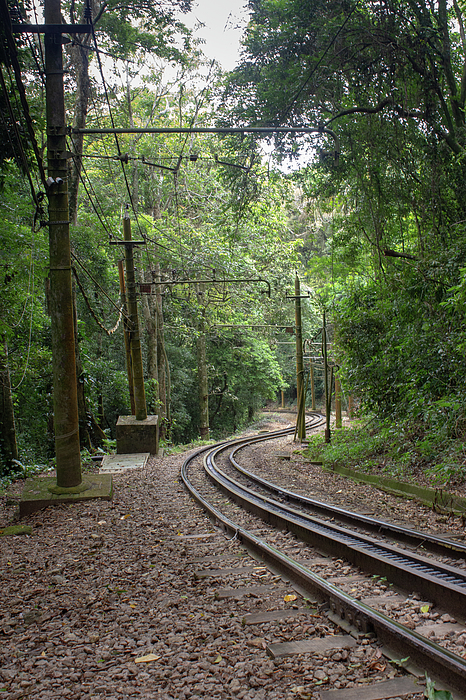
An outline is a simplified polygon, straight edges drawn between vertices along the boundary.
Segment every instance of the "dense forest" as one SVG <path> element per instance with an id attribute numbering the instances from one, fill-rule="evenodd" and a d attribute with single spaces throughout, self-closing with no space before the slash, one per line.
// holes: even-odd
<path id="1" fill-rule="evenodd" d="M 296 366 L 292 336 L 294 279 L 297 272 L 308 297 L 303 303 L 303 338 L 319 340 L 324 311 L 328 321 L 331 352 L 346 397 L 356 397 L 361 426 L 351 431 L 358 443 L 357 459 L 398 471 L 420 467 L 444 484 L 464 477 L 466 305 L 466 44 L 464 0 L 248 0 L 249 19 L 237 68 L 227 73 L 202 53 L 202 46 L 182 22 L 190 1 L 62 3 L 64 22 L 75 23 L 92 14 L 92 33 L 71 37 L 64 45 L 67 124 L 75 128 L 265 127 L 266 134 L 156 133 L 69 135 L 69 189 L 81 447 L 87 453 L 109 447 L 117 417 L 131 412 L 126 369 L 119 271 L 123 215 L 130 216 L 134 237 L 145 244 L 135 248 L 148 411 L 158 415 L 165 444 L 189 443 L 200 436 L 218 438 L 247 426 L 267 400 L 276 400 L 282 390 L 290 403 L 296 400 Z M 37 23 L 41 4 L 1 0 L 0 236 L 2 255 L 0 263 L 0 476 L 49 464 L 54 454 L 48 274 L 48 239 L 45 176 L 45 78 L 42 36 L 11 34 L 9 21 Z M 273 131 L 279 127 L 321 129 L 313 135 Z"/>

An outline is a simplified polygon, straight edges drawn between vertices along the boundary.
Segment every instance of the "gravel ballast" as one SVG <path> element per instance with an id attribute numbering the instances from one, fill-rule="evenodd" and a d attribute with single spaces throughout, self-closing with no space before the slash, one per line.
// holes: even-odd
<path id="1" fill-rule="evenodd" d="M 0 561 L 2 595 L 0 699 L 39 698 L 114 699 L 151 698 L 158 700 L 193 698 L 291 699 L 320 699 L 320 692 L 369 684 L 399 675 L 399 669 L 390 666 L 370 639 L 353 649 L 338 649 L 326 652 L 273 659 L 265 653 L 268 644 L 342 633 L 317 610 L 298 612 L 295 618 L 254 625 L 242 624 L 247 614 L 283 607 L 302 607 L 303 601 L 284 602 L 287 589 L 272 593 L 225 600 L 215 598 L 217 589 L 242 583 L 278 584 L 277 578 L 250 559 L 238 541 L 229 539 L 214 527 L 186 492 L 178 477 L 185 454 L 151 459 L 144 470 L 134 470 L 114 477 L 114 501 L 97 501 L 49 508 L 25 518 L 21 523 L 32 527 L 32 534 L 2 537 Z M 253 567 L 250 574 L 229 575 L 202 578 L 195 574 L 201 568 Z M 11 523 L 12 509 L 3 500 L 0 527 Z M 422 698 L 422 690 L 412 698 Z"/>

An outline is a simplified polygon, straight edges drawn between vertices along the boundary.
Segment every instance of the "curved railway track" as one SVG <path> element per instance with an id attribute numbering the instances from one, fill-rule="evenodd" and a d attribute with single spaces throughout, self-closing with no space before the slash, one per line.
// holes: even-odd
<path id="1" fill-rule="evenodd" d="M 419 532 L 330 505 L 287 490 L 260 477 L 239 463 L 240 450 L 257 443 L 282 437 L 293 432 L 292 428 L 226 442 L 200 450 L 187 459 L 182 468 L 182 479 L 191 494 L 215 522 L 231 536 L 239 539 L 250 552 L 272 570 L 291 582 L 294 587 L 327 607 L 333 620 L 357 637 L 374 634 L 394 658 L 403 658 L 464 698 L 466 685 L 466 659 L 398 621 L 395 617 L 353 597 L 347 592 L 316 572 L 319 553 L 343 560 L 374 577 L 386 579 L 394 584 L 397 589 L 422 597 L 442 612 L 451 613 L 463 624 L 466 613 L 466 546 L 429 533 Z M 298 541 L 305 542 L 317 553 L 307 563 L 288 555 L 282 547 L 272 543 L 263 523 L 295 535 Z M 320 415 L 312 413 L 307 426 L 311 429 L 317 428 L 324 422 Z M 232 501 L 261 520 L 251 522 L 251 514 L 245 520 L 239 509 L 231 506 Z M 219 490 L 229 498 L 219 497 Z M 415 552 L 422 547 L 423 555 Z M 457 566 L 450 565 L 452 559 Z"/>

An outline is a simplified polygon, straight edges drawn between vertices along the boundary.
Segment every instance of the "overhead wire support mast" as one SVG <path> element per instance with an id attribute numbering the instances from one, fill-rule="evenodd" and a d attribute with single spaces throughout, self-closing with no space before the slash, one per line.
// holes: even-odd
<path id="1" fill-rule="evenodd" d="M 69 209 L 68 194 L 68 168 L 67 161 L 70 155 L 66 149 L 66 118 L 64 92 L 62 44 L 66 41 L 62 34 L 89 33 L 90 25 L 69 25 L 61 23 L 62 19 L 60 0 L 44 0 L 44 25 L 15 24 L 11 26 L 11 33 L 43 33 L 45 38 L 47 152 L 48 176 L 46 180 L 48 203 L 50 295 L 53 383 L 54 421 L 56 468 L 56 485 L 47 488 L 56 496 L 67 496 L 85 491 L 91 492 L 93 487 L 90 483 L 82 480 L 80 450 L 72 289 Z"/>
<path id="2" fill-rule="evenodd" d="M 304 376 L 303 351 L 302 328 L 301 299 L 305 298 L 309 298 L 309 294 L 301 295 L 299 278 L 297 274 L 295 276 L 295 294 L 285 298 L 295 300 L 295 318 L 296 340 L 296 357 L 297 379 L 297 420 L 295 434 L 302 443 L 306 436 L 305 415 L 305 399 Z"/>

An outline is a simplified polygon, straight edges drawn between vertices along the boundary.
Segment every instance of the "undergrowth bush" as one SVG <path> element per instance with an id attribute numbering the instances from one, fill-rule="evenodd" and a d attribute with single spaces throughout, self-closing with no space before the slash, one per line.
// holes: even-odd
<path id="1" fill-rule="evenodd" d="M 371 420 L 367 423 L 359 422 L 348 428 L 333 430 L 330 444 L 325 444 L 323 435 L 310 436 L 308 454 L 311 461 L 320 461 L 325 468 L 345 467 L 363 472 L 379 473 L 381 476 L 394 477 L 407 480 L 424 477 L 434 485 L 444 486 L 461 483 L 466 480 L 466 449 L 463 440 L 450 438 L 444 431 L 437 432 L 427 429 L 420 423 L 396 423 Z"/>

